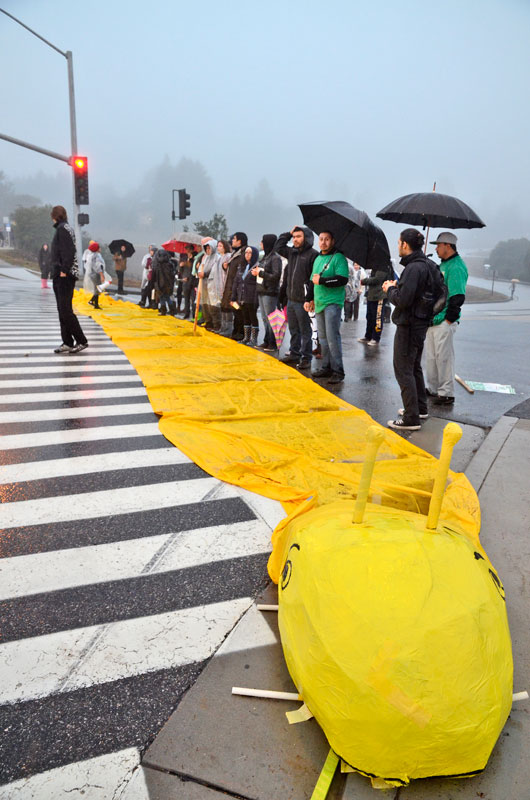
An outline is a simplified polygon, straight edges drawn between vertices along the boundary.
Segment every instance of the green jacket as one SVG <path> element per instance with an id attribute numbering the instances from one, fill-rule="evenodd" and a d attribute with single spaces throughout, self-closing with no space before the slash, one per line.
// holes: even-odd
<path id="1" fill-rule="evenodd" d="M 321 313 L 327 305 L 336 304 L 344 307 L 345 297 L 345 289 L 349 276 L 349 270 L 347 260 L 342 253 L 336 252 L 332 254 L 320 254 L 314 259 L 311 277 L 318 274 L 322 277 L 320 283 L 314 285 L 314 291 L 315 313 Z"/>
<path id="2" fill-rule="evenodd" d="M 468 272 L 466 265 L 459 255 L 456 254 L 450 258 L 441 262 L 440 269 L 444 277 L 445 282 L 448 288 L 448 299 L 446 305 L 442 311 L 433 318 L 433 325 L 439 325 L 446 319 L 452 323 L 458 321 L 460 317 L 461 307 L 464 303 Z"/>

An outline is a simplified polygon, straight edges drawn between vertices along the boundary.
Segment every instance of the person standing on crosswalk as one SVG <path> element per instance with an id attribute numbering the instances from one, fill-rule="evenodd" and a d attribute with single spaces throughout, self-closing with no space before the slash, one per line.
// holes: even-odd
<path id="1" fill-rule="evenodd" d="M 77 318 L 72 309 L 72 300 L 75 283 L 79 275 L 79 268 L 77 258 L 75 235 L 73 230 L 68 223 L 66 210 L 63 206 L 57 205 L 52 208 L 51 217 L 56 231 L 51 246 L 51 264 L 53 280 L 53 287 L 56 299 L 61 330 L 62 343 L 54 352 L 60 354 L 80 352 L 88 347 L 88 343 Z"/>

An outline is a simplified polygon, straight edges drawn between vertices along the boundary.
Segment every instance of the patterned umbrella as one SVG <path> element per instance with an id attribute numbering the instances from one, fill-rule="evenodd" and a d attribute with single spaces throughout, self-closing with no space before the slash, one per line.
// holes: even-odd
<path id="1" fill-rule="evenodd" d="M 281 311 L 276 309 L 268 315 L 268 319 L 275 336 L 277 347 L 280 348 L 282 344 L 287 326 L 286 311 Z"/>

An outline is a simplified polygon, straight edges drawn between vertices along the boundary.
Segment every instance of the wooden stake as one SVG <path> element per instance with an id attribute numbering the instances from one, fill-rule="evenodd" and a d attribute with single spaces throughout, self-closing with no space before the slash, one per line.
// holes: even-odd
<path id="1" fill-rule="evenodd" d="M 465 381 L 456 374 L 455 375 L 455 380 L 462 386 L 471 394 L 475 394 L 474 393 L 475 390 L 470 387 Z"/>

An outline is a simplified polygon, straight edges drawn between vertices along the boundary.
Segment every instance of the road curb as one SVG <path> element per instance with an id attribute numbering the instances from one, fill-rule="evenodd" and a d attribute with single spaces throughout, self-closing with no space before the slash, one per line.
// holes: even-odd
<path id="1" fill-rule="evenodd" d="M 503 415 L 492 428 L 472 458 L 465 472 L 466 475 L 478 494 L 487 476 L 499 453 L 511 432 L 515 426 L 519 421 L 517 417 L 508 417 Z"/>

